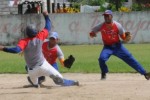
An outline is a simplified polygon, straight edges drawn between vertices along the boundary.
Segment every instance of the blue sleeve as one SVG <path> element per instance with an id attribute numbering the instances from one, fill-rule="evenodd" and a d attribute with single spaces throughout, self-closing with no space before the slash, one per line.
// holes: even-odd
<path id="1" fill-rule="evenodd" d="M 20 47 L 19 46 L 15 46 L 17 47 L 7 48 L 5 47 L 3 50 L 3 51 L 11 53 L 18 53 L 22 51 Z"/>
<path id="2" fill-rule="evenodd" d="M 48 15 L 43 17 L 45 17 L 45 27 L 50 33 L 51 27 L 51 22 L 49 16 Z"/>

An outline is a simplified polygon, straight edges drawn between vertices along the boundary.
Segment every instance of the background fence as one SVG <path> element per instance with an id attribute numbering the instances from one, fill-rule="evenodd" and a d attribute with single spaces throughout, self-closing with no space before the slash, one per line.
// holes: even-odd
<path id="1" fill-rule="evenodd" d="M 88 33 L 90 32 L 92 27 L 104 21 L 102 14 L 103 13 L 78 13 L 76 14 L 51 14 L 49 15 L 52 21 L 52 31 L 55 31 L 59 33 L 60 41 L 65 44 L 85 44 L 102 43 L 102 41 L 99 33 L 95 39 L 90 39 Z M 44 27 L 44 19 L 42 15 L 33 14 L 29 14 L 27 15 L 1 15 L 0 18 L 0 42 L 1 44 L 10 45 L 16 44 L 19 39 L 23 37 L 23 33 L 21 33 L 21 28 L 25 27 L 28 23 L 36 23 L 38 29 L 40 29 Z M 120 22 L 122 24 L 126 31 L 130 31 L 132 33 L 133 37 L 131 43 L 145 43 L 150 42 L 150 12 L 148 11 L 144 12 L 138 12 L 124 13 L 114 12 L 113 17 L 114 15 L 113 19 Z"/>

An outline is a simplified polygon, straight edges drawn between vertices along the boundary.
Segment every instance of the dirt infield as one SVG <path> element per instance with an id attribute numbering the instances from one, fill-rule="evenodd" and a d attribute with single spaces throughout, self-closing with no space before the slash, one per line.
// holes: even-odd
<path id="1" fill-rule="evenodd" d="M 62 87 L 55 85 L 51 79 L 47 77 L 46 79 L 47 79 L 45 83 L 44 84 L 45 86 L 38 89 L 30 87 L 23 87 L 28 85 L 28 80 L 27 82 L 26 77 L 28 75 L 22 74 L 0 74 L 0 100 L 150 100 L 150 81 L 145 80 L 144 77 L 138 74 L 108 74 L 108 78 L 104 81 L 100 80 L 100 74 L 84 74 L 78 73 L 70 74 L 72 73 L 63 74 L 66 78 L 72 79 L 79 80 L 81 85 L 80 86 Z"/>

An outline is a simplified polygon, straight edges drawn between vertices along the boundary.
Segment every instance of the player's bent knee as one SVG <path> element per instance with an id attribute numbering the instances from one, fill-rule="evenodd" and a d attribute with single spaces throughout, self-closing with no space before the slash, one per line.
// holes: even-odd
<path id="1" fill-rule="evenodd" d="M 59 85 L 63 85 L 64 81 L 62 80 L 64 79 L 56 75 L 50 75 L 50 79 L 51 77 L 55 83 L 55 84 Z"/>
<path id="2" fill-rule="evenodd" d="M 105 59 L 101 57 L 97 60 L 102 63 L 103 62 L 105 62 Z"/>

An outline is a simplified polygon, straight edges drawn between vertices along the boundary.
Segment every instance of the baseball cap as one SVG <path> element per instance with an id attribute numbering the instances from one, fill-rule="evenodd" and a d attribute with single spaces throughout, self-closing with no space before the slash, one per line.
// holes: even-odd
<path id="1" fill-rule="evenodd" d="M 107 10 L 102 14 L 105 15 L 112 15 L 113 14 L 111 10 Z"/>
<path id="2" fill-rule="evenodd" d="M 50 36 L 48 37 L 51 38 L 58 39 L 58 33 L 56 32 L 51 32 Z"/>

